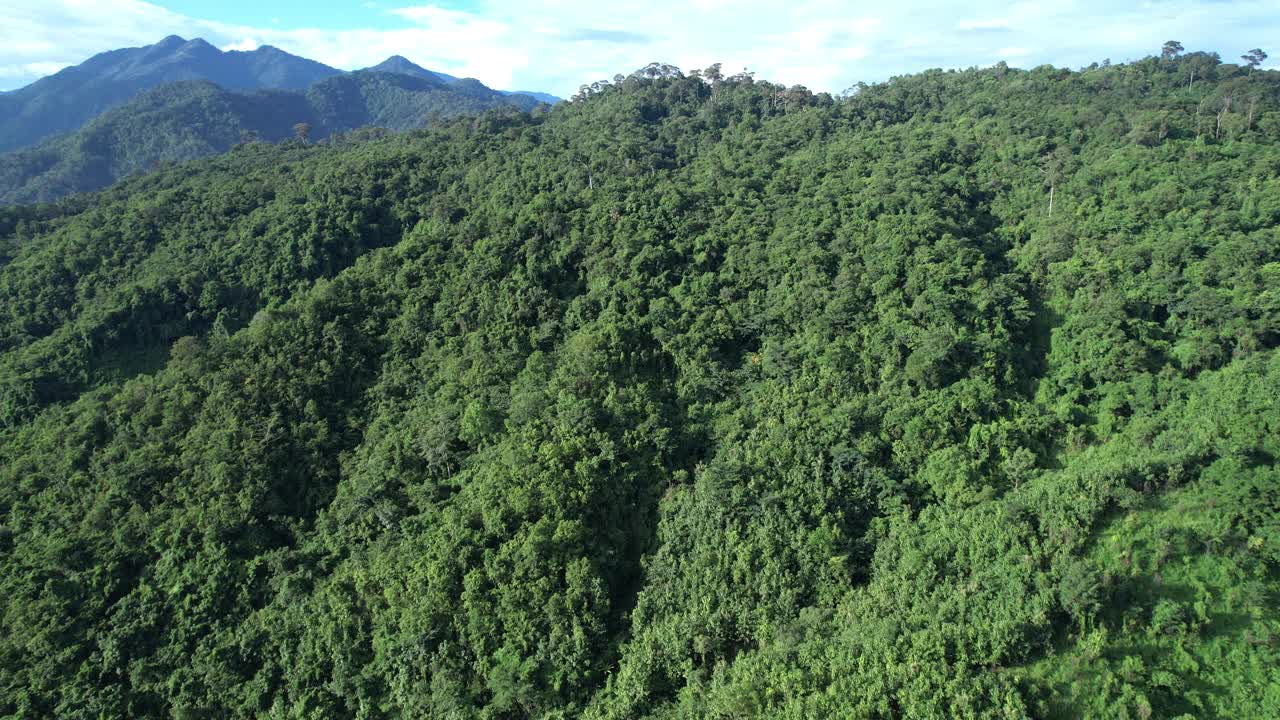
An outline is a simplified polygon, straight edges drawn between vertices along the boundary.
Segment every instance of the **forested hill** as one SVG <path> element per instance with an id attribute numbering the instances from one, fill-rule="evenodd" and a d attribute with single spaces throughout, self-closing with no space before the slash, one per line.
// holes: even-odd
<path id="1" fill-rule="evenodd" d="M 260 91 L 249 93 L 229 91 L 207 81 L 186 81 L 161 86 L 96 118 L 78 132 L 49 140 L 37 146 L 0 156 L 0 203 L 48 202 L 72 193 L 98 190 L 126 176 L 155 167 L 161 163 L 189 160 L 225 151 L 244 141 L 322 140 L 334 134 L 365 128 L 401 130 L 420 127 L 430 121 L 505 106 L 531 109 L 540 103 L 531 96 L 494 91 L 473 80 L 450 82 L 427 76 L 362 71 L 323 79 L 303 91 Z"/>
<path id="2" fill-rule="evenodd" d="M 996 68 L 905 76 L 840 99 L 712 71 L 688 78 L 658 66 L 544 112 L 497 111 L 383 139 L 248 146 L 51 205 L 0 209 L 0 709 L 5 717 L 874 718 L 1274 718 L 1280 716 L 1280 229 L 1280 73 L 1237 67 L 1200 53 L 1083 70 Z"/>

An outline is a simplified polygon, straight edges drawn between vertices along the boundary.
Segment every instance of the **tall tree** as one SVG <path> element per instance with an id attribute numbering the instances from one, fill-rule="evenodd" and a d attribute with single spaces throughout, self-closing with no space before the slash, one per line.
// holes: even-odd
<path id="1" fill-rule="evenodd" d="M 1268 57 L 1267 53 L 1257 47 L 1241 57 L 1249 68 L 1251 73 L 1253 69 L 1259 67 Z"/>

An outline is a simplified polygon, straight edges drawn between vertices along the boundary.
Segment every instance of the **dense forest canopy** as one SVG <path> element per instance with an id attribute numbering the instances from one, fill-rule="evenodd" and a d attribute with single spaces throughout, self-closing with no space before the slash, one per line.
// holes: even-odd
<path id="1" fill-rule="evenodd" d="M 837 98 L 709 69 L 692 75 L 661 66 L 596 86 L 547 112 L 495 111 L 400 135 L 243 147 L 50 205 L 0 208 L 0 715 L 8 717 L 340 718 L 819 718 L 1280 718 L 1280 74 L 1180 50 L 1119 66 L 921 72 Z"/>

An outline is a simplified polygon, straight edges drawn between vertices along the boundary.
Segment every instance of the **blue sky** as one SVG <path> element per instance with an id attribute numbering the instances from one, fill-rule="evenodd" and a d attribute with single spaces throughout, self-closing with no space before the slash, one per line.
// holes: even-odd
<path id="1" fill-rule="evenodd" d="M 628 72 L 657 59 L 689 69 L 721 61 L 729 72 L 748 67 L 764 79 L 839 93 L 858 81 L 872 82 L 933 67 L 987 66 L 1001 60 L 1026 68 L 1046 63 L 1074 68 L 1107 58 L 1117 62 L 1156 53 L 1164 40 L 1177 39 L 1189 49 L 1214 50 L 1230 62 L 1256 46 L 1273 54 L 1266 66 L 1280 68 L 1280 3 L 1275 0 L 1068 0 L 1023 2 L 898 0 L 894 2 L 717 0 L 552 0 L 540 3 L 475 0 L 418 4 L 393 0 L 311 1 L 191 0 L 151 3 L 128 0 L 0 0 L 0 89 L 13 89 L 105 50 L 153 43 L 168 34 L 204 38 L 223 48 L 250 49 L 264 43 L 344 69 L 362 68 L 398 53 L 429 69 L 477 78 L 498 89 L 541 90 L 568 97 L 583 83 Z"/>

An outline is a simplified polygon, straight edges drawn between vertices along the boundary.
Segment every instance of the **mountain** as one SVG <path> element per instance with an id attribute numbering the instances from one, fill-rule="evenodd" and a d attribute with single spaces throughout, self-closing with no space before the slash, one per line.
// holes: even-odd
<path id="1" fill-rule="evenodd" d="M 424 79 L 439 80 L 449 84 L 458 82 L 459 78 L 446 74 L 429 71 L 417 65 L 400 55 L 393 55 L 377 65 L 364 69 L 365 71 L 389 73 L 407 75 Z"/>
<path id="2" fill-rule="evenodd" d="M 479 83 L 472 79 L 463 79 L 444 73 L 427 70 L 413 63 L 402 56 L 396 55 L 390 57 L 377 65 L 365 69 L 369 71 L 385 72 L 408 75 L 426 79 L 438 79 L 452 85 L 464 83 Z M 503 94 L 511 96 L 517 95 L 530 97 L 539 102 L 553 105 L 563 100 L 558 97 L 547 93 L 523 91 L 497 91 Z"/>
<path id="3" fill-rule="evenodd" d="M 221 51 L 201 39 L 187 41 L 173 35 L 152 46 L 108 52 L 0 97 L 0 148 L 13 151 L 0 157 L 0 203 L 50 201 L 71 193 L 99 189 L 120 178 L 165 162 L 181 161 L 225 151 L 248 132 L 269 142 L 292 136 L 295 123 L 309 123 L 313 140 L 367 126 L 400 130 L 421 127 L 428 116 L 444 118 L 510 105 L 525 110 L 559 99 L 542 93 L 516 93 L 493 90 L 476 81 L 428 71 L 397 55 L 369 69 L 348 74 L 265 45 L 253 51 Z"/>
<path id="4" fill-rule="evenodd" d="M 508 95 L 520 95 L 529 97 L 541 103 L 553 105 L 564 100 L 548 93 L 532 91 L 498 91 Z"/>
<path id="5" fill-rule="evenodd" d="M 235 93 L 207 81 L 182 81 L 161 86 L 97 117 L 76 133 L 48 140 L 35 147 L 0 156 L 0 203 L 50 201 L 71 193 L 97 190 L 121 178 L 163 163 L 183 161 L 228 150 L 250 132 L 266 142 L 294 136 L 293 125 L 300 122 L 317 124 L 314 112 L 303 93 L 284 91 Z"/>
<path id="6" fill-rule="evenodd" d="M 146 174 L 59 204 L 0 208 L 0 716 L 20 718 L 1083 718 L 1276 718 L 1280 703 L 1280 75 L 1195 53 L 1071 71 L 1048 66 L 920 72 L 836 98 L 741 75 L 710 82 L 656 67 L 540 113 L 491 113 L 370 140 L 248 146 Z M 334 88 L 376 115 L 359 73 Z M 398 94 L 403 76 L 369 72 L 369 89 Z"/>
<path id="7" fill-rule="evenodd" d="M 304 92 L 275 90 L 246 93 L 229 91 L 207 81 L 185 81 L 163 85 L 97 117 L 79 131 L 47 140 L 39 145 L 0 156 L 0 204 L 52 201 L 71 193 L 98 190 L 123 177 L 166 163 L 188 160 L 228 150 L 248 135 L 271 142 L 294 136 L 296 123 L 308 123 L 312 141 L 364 127 L 404 130 L 422 127 L 429 117 L 440 119 L 510 106 L 528 110 L 539 103 L 531 97 L 506 95 L 473 81 L 449 84 L 427 73 L 421 77 L 384 72 L 362 71 L 336 75 L 315 83 Z"/>
<path id="8" fill-rule="evenodd" d="M 540 104 L 536 99 L 521 95 L 509 95 L 493 90 L 472 79 L 449 83 L 428 74 L 421 76 L 365 70 L 324 79 L 307 90 L 308 98 L 328 123 L 349 127 L 372 125 L 397 129 L 420 127 L 428 114 L 437 113 L 452 115 L 477 112 L 503 106 L 513 106 L 527 111 Z"/>
<path id="9" fill-rule="evenodd" d="M 304 89 L 318 80 L 340 73 L 336 69 L 265 46 L 252 51 L 221 51 L 201 39 L 188 40 L 170 35 L 154 45 L 106 52 L 22 88 L 0 96 L 0 151 L 11 150 L 32 144 L 50 136 L 76 130 L 92 118 L 135 97 L 141 92 L 171 82 L 196 79 L 207 80 L 229 89 Z"/>
<path id="10" fill-rule="evenodd" d="M 265 45 L 252 51 L 222 51 L 203 40 L 170 36 L 153 45 L 109 51 L 16 90 L 0 94 L 0 153 L 30 146 L 46 138 L 78 130 L 91 119 L 138 96 L 142 92 L 169 83 L 190 80 L 207 80 L 229 90 L 287 89 L 302 90 L 323 79 L 343 74 L 340 70 Z M 555 103 L 560 99 L 544 93 L 491 91 L 476 81 L 428 71 L 399 56 L 393 56 L 368 71 L 401 74 L 463 87 L 464 94 L 479 96 L 491 92 L 516 97 L 515 104 L 528 108 L 540 102 Z"/>

